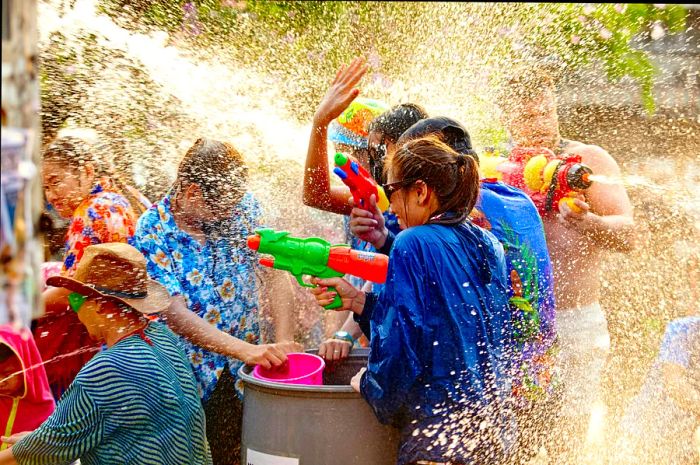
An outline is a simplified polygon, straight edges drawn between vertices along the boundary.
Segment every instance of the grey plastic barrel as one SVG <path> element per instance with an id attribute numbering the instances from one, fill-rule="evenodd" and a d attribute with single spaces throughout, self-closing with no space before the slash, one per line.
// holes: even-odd
<path id="1" fill-rule="evenodd" d="M 368 404 L 349 384 L 351 379 L 367 363 L 367 349 L 353 350 L 348 360 L 325 366 L 323 386 L 294 385 L 262 381 L 253 377 L 251 367 L 242 367 L 238 373 L 245 386 L 243 409 L 242 448 L 242 465 L 395 465 L 398 445 L 398 432 L 393 428 L 380 424 Z"/>

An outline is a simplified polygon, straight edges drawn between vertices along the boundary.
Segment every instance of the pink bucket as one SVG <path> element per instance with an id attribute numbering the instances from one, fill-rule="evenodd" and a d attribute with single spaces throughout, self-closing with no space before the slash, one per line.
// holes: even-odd
<path id="1" fill-rule="evenodd" d="M 325 361 L 320 357 L 316 355 L 307 353 L 289 353 L 287 362 L 284 366 L 268 369 L 263 368 L 259 365 L 255 366 L 253 370 L 253 377 L 264 381 L 291 384 L 308 385 L 323 385 L 323 371 L 325 367 Z"/>

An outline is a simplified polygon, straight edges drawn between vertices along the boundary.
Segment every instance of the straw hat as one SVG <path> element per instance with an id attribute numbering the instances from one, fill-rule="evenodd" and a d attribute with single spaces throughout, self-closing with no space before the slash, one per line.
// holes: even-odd
<path id="1" fill-rule="evenodd" d="M 48 278 L 47 285 L 64 288 L 88 297 L 99 297 L 123 304 L 134 309 L 143 314 L 150 314 L 163 311 L 169 306 L 171 298 L 167 290 L 160 284 L 148 278 L 145 257 L 135 248 L 125 243 L 105 243 L 89 246 L 85 249 L 84 254 L 77 267 L 74 277 L 55 276 Z"/>

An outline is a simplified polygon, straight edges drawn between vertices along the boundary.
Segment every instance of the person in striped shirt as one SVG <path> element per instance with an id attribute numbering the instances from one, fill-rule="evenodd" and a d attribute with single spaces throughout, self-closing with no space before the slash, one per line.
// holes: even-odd
<path id="1" fill-rule="evenodd" d="M 70 290 L 69 302 L 90 335 L 107 346 L 83 367 L 58 404 L 55 412 L 34 431 L 22 437 L 10 448 L 0 453 L 0 464 L 67 464 L 79 459 L 82 465 L 127 465 L 131 464 L 174 465 L 212 465 L 211 456 L 205 433 L 205 416 L 189 363 L 180 349 L 176 337 L 162 324 L 148 320 L 144 315 L 162 311 L 171 304 L 170 296 L 163 286 L 147 278 L 145 258 L 132 246 L 122 243 L 107 243 L 87 247 L 74 277 L 54 276 L 46 284 Z"/>

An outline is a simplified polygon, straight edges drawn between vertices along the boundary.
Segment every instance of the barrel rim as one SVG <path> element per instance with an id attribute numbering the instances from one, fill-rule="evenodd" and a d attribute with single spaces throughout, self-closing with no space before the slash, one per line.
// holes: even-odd
<path id="1" fill-rule="evenodd" d="M 316 393 L 339 394 L 354 394 L 359 397 L 361 396 L 349 385 L 305 385 L 281 383 L 261 380 L 252 376 L 253 366 L 243 365 L 238 371 L 238 376 L 244 383 L 269 391 L 313 392 Z M 348 358 L 365 358 L 369 355 L 369 350 L 365 348 L 359 348 L 352 351 Z M 304 351 L 307 353 L 316 354 L 319 352 L 315 349 Z"/>

